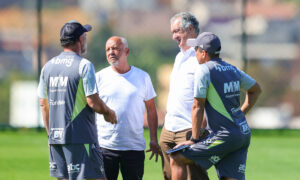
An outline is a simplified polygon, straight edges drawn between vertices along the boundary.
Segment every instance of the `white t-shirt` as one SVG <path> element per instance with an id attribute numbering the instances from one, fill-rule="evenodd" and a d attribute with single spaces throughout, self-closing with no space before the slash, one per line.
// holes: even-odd
<path id="1" fill-rule="evenodd" d="M 165 128 L 169 131 L 176 132 L 187 129 L 192 128 L 192 109 L 194 94 L 194 76 L 196 68 L 199 64 L 195 56 L 195 51 L 193 47 L 192 47 L 185 51 L 186 52 L 181 51 L 177 54 L 172 72 L 170 78 L 170 86 L 168 99 L 167 106 L 167 113 L 165 117 L 165 121 L 164 124 Z"/>
<path id="2" fill-rule="evenodd" d="M 104 120 L 103 115 L 97 114 L 96 117 L 96 121 L 98 132 L 98 138 L 100 146 L 108 149 L 117 150 L 145 150 L 144 130 L 143 128 L 144 122 L 145 102 L 157 96 L 156 95 L 150 77 L 146 72 L 133 66 L 131 68 L 127 73 L 121 74 L 114 71 L 111 66 L 110 66 L 96 73 L 96 80 L 100 98 L 106 103 L 105 104 L 116 112 L 118 123 L 114 124 L 109 123 Z"/>

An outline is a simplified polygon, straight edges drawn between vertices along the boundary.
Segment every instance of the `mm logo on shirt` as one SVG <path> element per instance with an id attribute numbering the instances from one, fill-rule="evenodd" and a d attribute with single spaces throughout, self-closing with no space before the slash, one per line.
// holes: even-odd
<path id="1" fill-rule="evenodd" d="M 239 93 L 240 89 L 240 82 L 238 81 L 230 81 L 232 82 L 228 82 L 224 83 L 224 92 L 225 94 L 227 93 L 231 93 L 236 92 L 238 91 Z"/>
<path id="2" fill-rule="evenodd" d="M 59 76 L 55 77 L 50 77 L 50 81 L 49 86 L 52 87 L 65 87 L 67 86 L 68 78 L 67 76 L 63 77 Z"/>

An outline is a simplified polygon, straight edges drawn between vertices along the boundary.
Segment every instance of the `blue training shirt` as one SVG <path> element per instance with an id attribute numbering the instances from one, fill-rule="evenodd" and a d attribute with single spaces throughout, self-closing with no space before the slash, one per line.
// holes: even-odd
<path id="1" fill-rule="evenodd" d="M 209 62 L 202 64 L 197 68 L 195 78 L 194 93 L 194 97 L 199 98 L 206 98 L 205 111 L 208 124 L 209 128 L 213 131 L 218 131 L 226 129 L 231 132 L 240 131 L 240 123 L 246 123 L 245 117 L 243 113 L 240 109 L 240 93 L 242 89 L 247 90 L 251 88 L 256 82 L 255 80 L 245 73 L 234 66 L 223 61 L 219 58 L 217 58 L 209 61 Z"/>

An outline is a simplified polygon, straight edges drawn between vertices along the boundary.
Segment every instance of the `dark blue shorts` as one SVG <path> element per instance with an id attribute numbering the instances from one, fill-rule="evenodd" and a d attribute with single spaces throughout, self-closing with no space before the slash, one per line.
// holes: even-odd
<path id="1" fill-rule="evenodd" d="M 226 177 L 235 178 L 239 180 L 245 179 L 245 172 L 247 155 L 248 149 L 250 142 L 250 134 L 240 134 L 236 135 L 228 133 L 223 133 L 221 132 L 216 134 L 212 133 L 206 138 L 199 142 L 181 151 L 182 155 L 183 155 L 187 158 L 192 160 L 205 169 L 209 169 L 213 165 L 216 167 L 217 173 L 219 177 Z"/>
<path id="2" fill-rule="evenodd" d="M 50 144 L 50 153 L 49 157 L 50 171 L 50 176 L 58 178 L 64 178 L 72 180 L 79 179 L 98 179 L 105 178 L 105 175 L 103 161 L 102 152 L 98 144 Z"/>

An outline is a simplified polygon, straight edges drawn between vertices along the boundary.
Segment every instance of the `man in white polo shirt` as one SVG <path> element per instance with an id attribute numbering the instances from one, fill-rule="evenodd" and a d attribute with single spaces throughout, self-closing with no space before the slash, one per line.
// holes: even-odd
<path id="1" fill-rule="evenodd" d="M 174 147 L 178 144 L 187 140 L 188 136 L 191 132 L 192 124 L 192 113 L 194 82 L 194 75 L 195 69 L 198 65 L 198 62 L 195 56 L 195 52 L 194 48 L 190 47 L 186 44 L 187 39 L 192 38 L 196 38 L 199 33 L 199 24 L 195 16 L 187 12 L 182 12 L 175 15 L 170 19 L 171 27 L 172 37 L 178 44 L 180 51 L 176 57 L 170 79 L 170 86 L 167 107 L 167 112 L 164 124 L 160 138 L 160 143 L 164 159 L 164 164 L 163 171 L 165 180 L 170 180 L 172 175 L 170 165 L 172 162 L 166 152 Z M 206 171 L 195 165 L 187 165 L 189 179 L 203 180 L 208 178 Z"/>
<path id="2" fill-rule="evenodd" d="M 106 56 L 110 66 L 96 73 L 96 80 L 99 91 L 99 95 L 107 105 L 115 111 L 117 116 L 118 124 L 114 125 L 106 122 L 102 115 L 97 114 L 97 123 L 99 144 L 103 151 L 104 165 L 105 173 L 108 180 L 117 180 L 120 169 L 124 180 L 142 180 L 144 170 L 145 148 L 144 131 L 143 129 L 145 108 L 147 111 L 147 118 L 150 131 L 150 148 L 147 152 L 153 151 L 150 159 L 156 154 L 156 162 L 160 151 L 157 139 L 157 114 L 154 99 L 156 96 L 149 74 L 144 71 L 128 64 L 127 59 L 129 52 L 128 44 L 125 38 L 115 36 L 108 39 L 106 43 Z"/>

